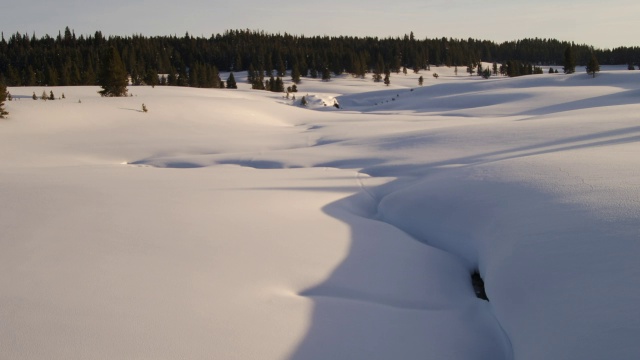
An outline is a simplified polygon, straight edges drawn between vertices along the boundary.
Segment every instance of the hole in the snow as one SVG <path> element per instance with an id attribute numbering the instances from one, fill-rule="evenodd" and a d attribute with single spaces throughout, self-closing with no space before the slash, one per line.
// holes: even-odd
<path id="1" fill-rule="evenodd" d="M 484 300 L 489 301 L 487 296 L 485 290 L 484 282 L 478 270 L 474 270 L 474 271 L 471 275 L 472 286 L 477 297 Z"/>

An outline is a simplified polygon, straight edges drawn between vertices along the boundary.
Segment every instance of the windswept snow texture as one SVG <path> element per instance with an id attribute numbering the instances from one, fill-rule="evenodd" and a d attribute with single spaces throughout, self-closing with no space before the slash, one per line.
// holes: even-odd
<path id="1" fill-rule="evenodd" d="M 236 74 L 240 90 L 130 87 L 133 98 L 100 98 L 95 87 L 47 88 L 66 100 L 32 101 L 29 96 L 43 88 L 9 88 L 15 100 L 6 104 L 11 117 L 0 122 L 0 318 L 0 359 L 382 359 L 520 359 L 640 359 L 640 73 L 607 66 L 593 79 L 585 73 L 540 75 L 510 79 L 455 76 L 453 69 L 433 67 L 430 73 L 391 76 L 391 86 L 343 75 L 328 82 L 304 78 L 295 103 L 279 94 L 250 90 L 244 74 Z M 475 269 L 481 273 L 490 303 L 477 298 L 470 279 Z M 310 101 L 307 107 L 297 105 L 303 95 Z M 417 86 L 420 74 L 426 79 L 423 87 Z M 150 112 L 140 112 L 143 102 Z"/>

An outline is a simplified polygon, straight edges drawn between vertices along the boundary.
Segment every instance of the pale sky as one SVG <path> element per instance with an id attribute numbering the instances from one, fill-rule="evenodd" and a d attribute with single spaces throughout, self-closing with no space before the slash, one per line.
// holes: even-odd
<path id="1" fill-rule="evenodd" d="M 15 32 L 55 36 L 67 26 L 78 34 L 92 34 L 98 29 L 105 35 L 183 35 L 187 32 L 194 36 L 209 36 L 231 29 L 263 30 L 268 33 L 283 33 L 313 35 L 376 36 L 380 37 L 401 36 L 413 31 L 417 38 L 472 38 L 499 42 L 527 38 L 553 38 L 587 44 L 600 48 L 640 45 L 640 37 L 636 31 L 640 12 L 640 1 L 622 0 L 599 1 L 591 0 L 552 0 L 520 1 L 496 0 L 474 1 L 467 0 L 395 1 L 372 0 L 364 1 L 326 0 L 319 1 L 297 0 L 273 0 L 268 2 L 255 0 L 235 1 L 197 0 L 162 1 L 139 0 L 82 1 L 78 0 L 48 0 L 8 1 L 0 3 L 0 29 L 7 38 Z"/>

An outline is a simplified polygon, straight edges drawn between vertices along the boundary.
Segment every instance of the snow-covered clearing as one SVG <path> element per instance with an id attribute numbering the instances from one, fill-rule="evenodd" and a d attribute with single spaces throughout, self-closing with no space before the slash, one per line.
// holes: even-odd
<path id="1" fill-rule="evenodd" d="M 294 106 L 280 94 L 249 90 L 243 74 L 236 74 L 240 90 L 222 90 L 161 87 L 130 87 L 133 98 L 100 98 L 95 87 L 45 88 L 67 99 L 53 101 L 31 100 L 32 93 L 41 94 L 44 88 L 9 88 L 15 100 L 6 103 L 10 118 L 0 121 L 0 355 L 2 359 L 413 359 L 640 359 L 640 114 L 640 73 L 607 67 L 593 79 L 584 72 L 482 80 L 448 68 L 434 68 L 421 74 L 392 74 L 390 86 L 344 75 L 327 82 L 304 78 L 295 97 L 309 99 L 309 107 Z M 470 275 L 476 268 L 483 276 L 490 303 L 475 297 Z"/>

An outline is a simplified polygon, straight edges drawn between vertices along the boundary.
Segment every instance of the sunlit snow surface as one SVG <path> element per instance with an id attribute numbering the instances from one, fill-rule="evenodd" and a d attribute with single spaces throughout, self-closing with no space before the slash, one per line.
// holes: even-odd
<path id="1" fill-rule="evenodd" d="M 279 94 L 251 90 L 238 73 L 239 90 L 131 87 L 132 98 L 99 98 L 96 87 L 9 88 L 14 100 L 5 104 L 11 116 L 0 123 L 0 359 L 244 359 L 640 359 L 640 72 L 605 67 L 594 79 L 585 73 L 482 79 L 434 66 L 420 74 L 391 74 L 391 86 L 343 75 L 328 82 L 304 78 L 294 101 Z M 470 275 L 477 268 L 483 276 L 490 303 L 475 297 Z M 66 98 L 54 101 L 31 100 L 45 90 Z M 310 103 L 306 108 L 297 105 L 303 95 Z M 426 85 L 417 86 L 421 74 Z"/>

